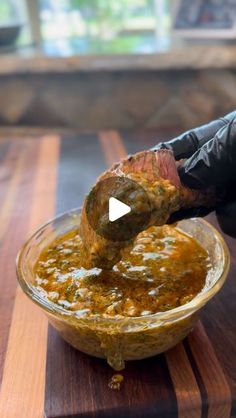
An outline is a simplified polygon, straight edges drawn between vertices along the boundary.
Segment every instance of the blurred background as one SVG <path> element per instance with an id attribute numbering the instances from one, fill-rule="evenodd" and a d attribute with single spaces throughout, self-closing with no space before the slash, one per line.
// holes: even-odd
<path id="1" fill-rule="evenodd" d="M 128 1 L 124 0 L 21 0 L 1 0 L 0 8 L 1 28 L 8 27 L 10 32 L 11 25 L 20 28 L 15 33 L 17 37 L 17 46 L 22 48 L 32 44 L 39 45 L 46 54 L 60 56 L 67 56 L 77 54 L 85 54 L 104 53 L 108 54 L 121 53 L 132 53 L 139 52 L 146 53 L 166 48 L 168 44 L 168 34 L 170 25 L 169 2 L 165 0 L 132 0 Z M 162 27 L 163 36 L 156 38 L 156 32 Z"/>
<path id="2" fill-rule="evenodd" d="M 230 111 L 236 105 L 235 80 L 236 50 L 236 0 L 118 0 L 0 0 L 0 126 L 50 127 L 88 130 L 110 128 L 148 128 L 176 126 L 188 128 Z"/>

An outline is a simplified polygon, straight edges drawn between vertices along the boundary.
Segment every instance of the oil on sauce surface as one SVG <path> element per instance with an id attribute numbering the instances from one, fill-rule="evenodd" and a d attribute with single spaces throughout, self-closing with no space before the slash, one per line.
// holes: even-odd
<path id="1" fill-rule="evenodd" d="M 107 271 L 96 268 L 88 269 L 84 268 L 83 259 L 83 248 L 81 238 L 76 230 L 69 232 L 51 244 L 41 255 L 35 267 L 35 285 L 46 299 L 70 311 L 76 311 L 77 315 L 112 317 L 131 317 L 144 316 L 172 309 L 188 302 L 196 296 L 204 286 L 207 272 L 210 267 L 208 254 L 195 240 L 171 226 L 152 227 L 140 234 L 136 239 L 132 248 L 128 250 L 121 261 L 114 266 L 112 270 Z"/>

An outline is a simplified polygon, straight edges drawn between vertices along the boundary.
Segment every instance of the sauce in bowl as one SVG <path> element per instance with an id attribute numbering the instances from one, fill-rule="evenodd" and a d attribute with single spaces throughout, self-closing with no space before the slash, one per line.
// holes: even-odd
<path id="1" fill-rule="evenodd" d="M 114 266 L 110 271 L 96 268 L 88 269 L 84 259 L 82 241 L 77 230 L 74 230 L 59 238 L 43 251 L 35 267 L 35 285 L 42 293 L 45 298 L 69 311 L 75 311 L 79 316 L 128 317 L 135 317 L 144 316 L 173 309 L 190 301 L 201 291 L 204 286 L 207 272 L 210 267 L 208 254 L 197 241 L 172 226 L 159 227 L 152 227 L 138 235 L 131 248 L 127 249 L 121 261 Z"/>
<path id="2" fill-rule="evenodd" d="M 220 289 L 225 282 L 229 268 L 229 252 L 220 234 L 207 222 L 198 218 L 179 222 L 177 227 L 169 226 L 151 228 L 138 236 L 121 260 L 110 272 L 88 268 L 79 233 L 81 218 L 81 209 L 76 209 L 52 220 L 36 231 L 23 247 L 17 258 L 17 270 L 19 282 L 24 292 L 31 300 L 42 308 L 52 325 L 66 341 L 78 350 L 93 356 L 105 359 L 116 372 L 125 368 L 125 361 L 145 359 L 168 350 L 186 337 L 198 320 L 201 310 Z"/>

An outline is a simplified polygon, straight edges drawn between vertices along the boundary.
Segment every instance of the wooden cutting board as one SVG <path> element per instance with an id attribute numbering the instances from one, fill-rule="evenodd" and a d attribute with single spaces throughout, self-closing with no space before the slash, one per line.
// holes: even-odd
<path id="1" fill-rule="evenodd" d="M 49 338 L 50 350 L 48 354 L 48 362 L 46 378 L 46 417 L 53 417 L 120 417 L 148 418 L 165 417 L 198 418 L 202 417 L 215 418 L 229 418 L 231 409 L 231 390 L 218 359 L 201 323 L 200 322 L 191 335 L 182 343 L 167 353 L 142 361 L 129 362 L 123 374 L 124 381 L 119 392 L 108 389 L 108 382 L 113 373 L 104 361 L 92 358 L 77 352 L 61 341 L 53 330 L 49 329 Z"/>
<path id="2" fill-rule="evenodd" d="M 24 296 L 16 284 L 14 261 L 17 252 L 27 236 L 41 223 L 55 214 L 80 205 L 84 195 L 99 173 L 108 165 L 129 153 L 150 147 L 157 142 L 156 137 L 173 136 L 173 132 L 140 131 L 119 133 L 110 131 L 93 134 L 36 136 L 23 135 L 0 138 L 0 194 L 1 200 L 0 223 L 0 324 L 1 335 L 0 346 L 0 418 L 7 418 L 73 418 L 117 418 L 168 418 L 172 417 L 187 418 L 228 418 L 236 416 L 236 284 L 235 241 L 227 237 L 232 257 L 232 267 L 227 282 L 221 291 L 202 312 L 201 320 L 186 340 L 168 352 L 144 361 L 128 362 L 124 373 L 124 381 L 119 392 L 108 389 L 108 382 L 114 373 L 105 361 L 90 357 L 75 350 L 62 340 L 54 329 L 49 326 L 43 313 Z"/>

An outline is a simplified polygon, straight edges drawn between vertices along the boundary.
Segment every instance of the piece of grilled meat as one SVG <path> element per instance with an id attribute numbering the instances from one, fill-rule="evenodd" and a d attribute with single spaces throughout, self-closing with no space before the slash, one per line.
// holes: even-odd
<path id="1" fill-rule="evenodd" d="M 122 250 L 131 245 L 135 236 L 129 236 L 130 227 L 131 223 L 134 231 L 137 225 L 137 233 L 153 225 L 159 226 L 166 223 L 170 216 L 181 208 L 197 207 L 203 205 L 208 206 L 212 204 L 212 197 L 207 193 L 201 193 L 197 191 L 188 189 L 182 185 L 179 178 L 175 160 L 170 150 L 163 150 L 153 151 L 151 150 L 138 153 L 125 159 L 120 162 L 115 164 L 107 171 L 99 177 L 95 187 L 99 185 L 106 179 L 122 178 L 129 179 L 127 190 L 118 191 L 119 182 L 111 181 L 111 186 L 116 190 L 109 190 L 109 196 L 121 196 L 122 201 L 132 196 L 133 201 L 131 212 L 139 216 L 126 215 L 122 220 L 117 229 L 108 219 L 107 202 L 103 202 L 103 196 L 107 201 L 107 189 L 100 193 L 100 198 L 98 203 L 96 193 L 93 195 L 94 187 L 85 200 L 82 211 L 81 217 L 80 232 L 84 245 L 86 265 L 90 267 L 97 267 L 105 269 L 110 269 L 122 258 Z M 94 218 L 96 221 L 97 228 L 92 227 Z M 88 205 L 90 205 L 90 215 L 88 220 Z M 111 234 L 101 233 L 102 230 Z M 140 188 L 145 193 L 139 193 Z M 132 191 L 132 184 L 134 184 L 134 188 Z M 119 239 L 116 239 L 116 233 Z M 91 215 L 93 218 L 91 223 Z M 138 221 L 138 225 L 134 224 Z"/>

